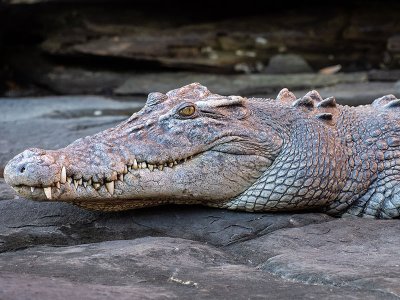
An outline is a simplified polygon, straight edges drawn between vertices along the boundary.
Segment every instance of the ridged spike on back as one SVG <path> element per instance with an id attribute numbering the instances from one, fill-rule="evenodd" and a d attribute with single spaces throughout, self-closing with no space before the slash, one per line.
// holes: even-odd
<path id="1" fill-rule="evenodd" d="M 309 97 L 316 102 L 319 102 L 323 100 L 319 93 L 315 90 L 313 90 L 309 92 L 303 97 Z"/>
<path id="2" fill-rule="evenodd" d="M 315 117 L 322 120 L 332 120 L 333 118 L 333 114 L 331 113 L 318 113 L 320 114 L 316 114 Z"/>
<path id="3" fill-rule="evenodd" d="M 317 91 L 313 90 L 309 92 L 304 96 L 298 99 L 295 99 L 295 95 L 285 88 L 281 90 L 276 99 L 285 103 L 291 103 L 291 106 L 297 108 L 303 108 L 302 110 L 309 113 L 310 116 L 322 121 L 326 122 L 326 124 L 330 126 L 335 124 L 336 121 L 335 118 L 338 114 L 337 115 L 338 108 L 335 97 L 330 97 L 323 99 Z"/>
<path id="4" fill-rule="evenodd" d="M 288 102 L 290 103 L 296 100 L 296 96 L 286 88 L 285 88 L 281 90 L 277 96 L 276 100 L 279 101 L 284 102 Z"/>
<path id="5" fill-rule="evenodd" d="M 303 98 L 298 99 L 292 103 L 292 106 L 295 107 L 305 107 L 309 109 L 313 109 L 314 107 L 314 102 L 312 98 L 306 95 L 307 96 L 301 97 Z"/>
<path id="6" fill-rule="evenodd" d="M 400 99 L 395 99 L 397 100 L 393 100 L 388 103 L 385 106 L 384 104 L 384 108 L 390 109 L 391 108 L 400 108 Z"/>
<path id="7" fill-rule="evenodd" d="M 336 99 L 333 97 L 328 97 L 317 104 L 317 107 L 323 107 L 321 108 L 330 107 L 335 107 L 337 106 Z"/>
<path id="8" fill-rule="evenodd" d="M 371 106 L 379 108 L 382 108 L 389 103 L 395 100 L 398 100 L 394 95 L 390 94 L 379 98 L 375 99 L 371 105 Z"/>

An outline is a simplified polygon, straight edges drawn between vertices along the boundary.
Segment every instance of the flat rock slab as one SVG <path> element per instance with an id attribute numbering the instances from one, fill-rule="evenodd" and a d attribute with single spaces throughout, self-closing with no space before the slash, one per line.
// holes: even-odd
<path id="1" fill-rule="evenodd" d="M 349 287 L 342 288 L 327 286 L 308 285 L 294 282 L 289 283 L 257 269 L 233 262 L 229 255 L 216 248 L 196 242 L 177 238 L 144 238 L 128 241 L 115 241 L 59 248 L 46 246 L 19 251 L 0 254 L 0 283 L 2 287 L 0 294 L 1 299 L 12 299 L 24 297 L 31 299 L 51 299 L 58 294 L 61 299 L 74 295 L 81 299 L 108 299 L 112 296 L 126 300 L 128 295 L 135 298 L 168 299 L 211 299 L 263 299 L 267 298 L 276 299 L 313 299 L 317 298 L 330 299 L 339 299 L 352 297 L 366 299 L 396 299 L 393 295 L 387 294 L 377 291 L 367 291 Z M 97 297 L 93 298 L 93 292 Z"/>
<path id="2" fill-rule="evenodd" d="M 325 284 L 337 286 L 355 286 L 365 290 L 380 290 L 400 297 L 400 259 L 399 255 L 400 235 L 400 220 L 378 220 L 351 218 L 353 219 L 340 219 L 325 223 L 311 225 L 301 228 L 283 229 L 261 237 L 232 246 L 230 250 L 233 253 L 238 253 L 242 256 L 252 257 L 258 268 L 286 279 L 313 284 Z"/>
<path id="3" fill-rule="evenodd" d="M 66 203 L 48 202 L 36 202 L 15 197 L 3 180 L 0 184 L 3 198 L 0 202 L 0 255 L 0 298 L 50 299 L 54 294 L 67 295 L 69 289 L 82 292 L 82 299 L 93 299 L 91 291 L 100 299 L 114 295 L 117 299 L 126 299 L 121 294 L 132 295 L 136 293 L 157 299 L 188 298 L 190 294 L 198 298 L 266 298 L 319 298 L 336 299 L 342 297 L 393 299 L 400 297 L 399 285 L 400 271 L 398 253 L 400 242 L 400 224 L 397 220 L 385 221 L 361 219 L 336 219 L 319 213 L 291 214 L 256 214 L 230 211 L 197 206 L 170 206 L 115 213 L 104 213 L 87 211 Z M 31 283 L 27 289 L 17 289 L 25 284 Z"/>
<path id="4" fill-rule="evenodd" d="M 226 246 L 267 234 L 279 229 L 303 226 L 310 224 L 329 221 L 334 219 L 324 214 L 313 213 L 307 214 L 254 214 L 235 212 L 198 206 L 169 206 L 115 213 L 108 213 L 88 211 L 66 203 L 50 202 L 38 202 L 22 199 L 14 199 L 13 191 L 1 179 L 0 184 L 0 191 L 5 190 L 4 195 L 11 194 L 10 200 L 0 201 L 0 231 L 0 252 L 15 250 L 32 246 L 45 244 L 60 245 L 70 245 L 120 239 L 131 239 L 149 236 L 163 236 L 184 238 L 218 246 Z"/>
<path id="5" fill-rule="evenodd" d="M 332 86 L 341 83 L 357 83 L 364 82 L 368 79 L 366 73 L 341 73 L 328 75 L 308 73 L 298 74 L 276 74 L 278 75 L 264 74 L 230 75 L 223 75 L 207 74 L 184 72 L 177 72 L 173 73 L 159 73 L 139 74 L 131 77 L 120 86 L 113 91 L 118 95 L 141 95 L 156 91 L 165 92 L 193 82 L 198 82 L 208 87 L 212 92 L 224 95 L 235 95 L 248 96 L 273 93 L 276 95 L 280 89 L 285 87 L 291 89 L 309 89 L 328 86 Z"/>
<path id="6" fill-rule="evenodd" d="M 0 272 L 0 299 L 5 300 L 25 299 L 28 300 L 58 300 L 73 299 L 96 300 L 116 299 L 121 300 L 144 299 L 177 299 L 176 294 L 165 289 L 156 286 L 148 287 L 116 286 L 106 286 L 99 284 L 92 284 L 73 282 L 60 278 L 35 276 L 35 275 Z"/>

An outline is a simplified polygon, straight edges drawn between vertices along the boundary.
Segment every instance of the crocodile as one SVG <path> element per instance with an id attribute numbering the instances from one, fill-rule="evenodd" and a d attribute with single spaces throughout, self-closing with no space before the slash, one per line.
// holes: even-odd
<path id="1" fill-rule="evenodd" d="M 282 89 L 276 99 L 250 98 L 238 96 L 223 96 L 211 92 L 199 83 L 193 83 L 165 93 L 150 93 L 144 107 L 119 125 L 96 134 L 79 139 L 64 148 L 56 150 L 28 149 L 14 157 L 6 166 L 4 172 L 5 181 L 24 197 L 35 200 L 68 202 L 87 209 L 106 211 L 117 211 L 168 204 L 196 204 L 250 212 L 317 211 L 336 216 L 348 215 L 377 218 L 397 218 L 400 212 L 400 100 L 392 95 L 387 95 L 373 101 L 371 105 L 353 107 L 338 105 L 334 97 L 323 99 L 315 89 L 299 99 L 287 89 Z"/>

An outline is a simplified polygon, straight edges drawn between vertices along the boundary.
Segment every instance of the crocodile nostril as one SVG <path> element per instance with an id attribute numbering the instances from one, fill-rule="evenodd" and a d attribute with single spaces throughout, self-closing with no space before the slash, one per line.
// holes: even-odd
<path id="1" fill-rule="evenodd" d="M 26 169 L 25 166 L 22 166 L 20 169 L 20 173 L 24 173 Z"/>

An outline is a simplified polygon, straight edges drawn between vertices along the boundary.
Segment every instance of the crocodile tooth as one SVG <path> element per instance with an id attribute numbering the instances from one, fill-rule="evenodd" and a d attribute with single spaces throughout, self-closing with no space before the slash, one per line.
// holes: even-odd
<path id="1" fill-rule="evenodd" d="M 94 183 L 93 185 L 96 190 L 98 190 L 101 186 L 101 184 L 99 183 Z"/>
<path id="2" fill-rule="evenodd" d="M 67 181 L 68 183 L 72 183 L 72 178 L 71 177 L 67 177 Z"/>
<path id="3" fill-rule="evenodd" d="M 92 185 L 92 179 L 89 179 L 87 183 L 88 185 Z"/>
<path id="4" fill-rule="evenodd" d="M 83 181 L 81 177 L 78 181 L 78 184 L 81 185 L 82 185 Z"/>
<path id="5" fill-rule="evenodd" d="M 115 171 L 113 171 L 111 177 L 111 179 L 114 180 L 112 181 L 117 180 L 118 173 Z"/>
<path id="6" fill-rule="evenodd" d="M 110 181 L 112 182 L 106 182 L 106 187 L 108 191 L 112 196 L 114 192 L 114 181 Z"/>
<path id="7" fill-rule="evenodd" d="M 59 190 L 61 186 L 60 183 L 60 182 L 56 182 L 56 186 Z"/>
<path id="8" fill-rule="evenodd" d="M 179 164 L 178 163 L 176 160 L 172 163 L 175 165 Z"/>
<path id="9" fill-rule="evenodd" d="M 74 185 L 76 190 L 78 186 L 78 180 L 74 180 Z"/>
<path id="10" fill-rule="evenodd" d="M 30 187 L 32 194 L 34 192 L 35 188 L 36 187 Z"/>
<path id="11" fill-rule="evenodd" d="M 125 164 L 123 173 L 126 174 L 128 173 L 128 169 L 126 165 Z"/>
<path id="12" fill-rule="evenodd" d="M 52 196 L 51 187 L 46 187 L 44 188 L 43 189 L 45 194 L 48 199 L 52 199 Z"/>
<path id="13" fill-rule="evenodd" d="M 175 163 L 171 162 L 167 165 L 171 168 L 172 168 L 174 164 Z"/>
<path id="14" fill-rule="evenodd" d="M 125 175 L 121 174 L 119 176 L 118 174 L 118 178 L 120 181 L 124 181 L 124 176 Z"/>
<path id="15" fill-rule="evenodd" d="M 165 165 L 158 165 L 158 168 L 161 172 L 163 170 L 164 166 Z"/>
<path id="16" fill-rule="evenodd" d="M 136 159 L 134 159 L 133 163 L 133 167 L 134 169 L 138 169 L 138 163 Z"/>
<path id="17" fill-rule="evenodd" d="M 183 162 L 186 162 L 187 160 L 187 158 L 185 158 L 184 157 Z"/>
<path id="18" fill-rule="evenodd" d="M 64 184 L 65 183 L 66 183 L 67 176 L 66 175 L 66 168 L 63 166 L 61 170 L 61 173 L 60 182 Z"/>
<path id="19" fill-rule="evenodd" d="M 142 169 L 147 168 L 147 163 L 146 162 L 142 162 L 141 165 L 141 167 Z"/>
<path id="20" fill-rule="evenodd" d="M 153 171 L 154 169 L 154 165 L 150 164 L 148 164 L 148 169 L 149 167 L 150 171 Z"/>
<path id="21" fill-rule="evenodd" d="M 88 183 L 85 181 L 84 180 L 83 185 L 86 189 Z"/>

